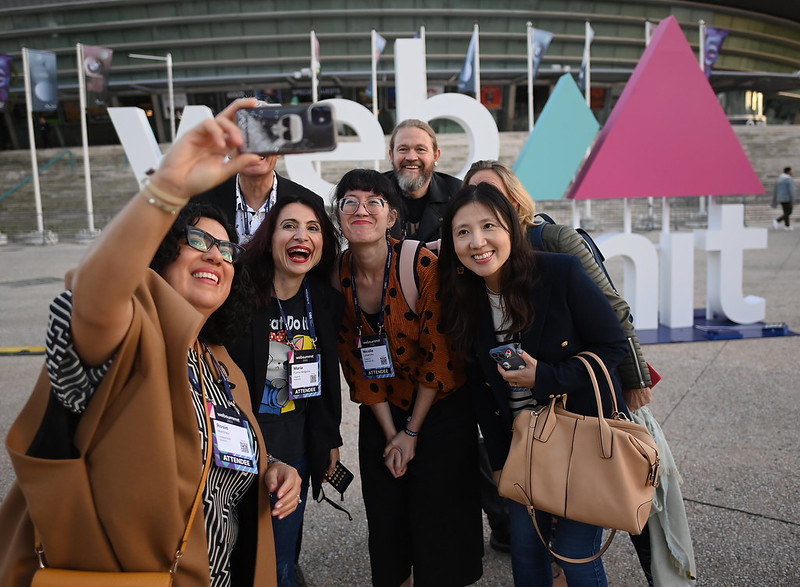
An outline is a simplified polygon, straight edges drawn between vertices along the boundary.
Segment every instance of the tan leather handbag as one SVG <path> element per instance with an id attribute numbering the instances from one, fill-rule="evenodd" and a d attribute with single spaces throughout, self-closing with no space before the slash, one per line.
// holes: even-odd
<path id="1" fill-rule="evenodd" d="M 188 543 L 189 534 L 202 499 L 203 493 L 209 473 L 213 451 L 213 441 L 209 435 L 207 443 L 203 472 L 186 525 L 172 564 L 169 570 L 154 572 L 112 572 L 65 569 L 47 567 L 41 540 L 37 530 L 35 551 L 40 567 L 34 574 L 30 587 L 170 587 L 173 583 L 174 576 Z M 202 372 L 199 378 L 203 397 L 203 406 L 208 405 L 204 379 Z M 205 415 L 207 429 L 210 435 L 212 430 L 210 416 L 207 409 Z M 201 347 L 195 346 L 199 357 L 203 356 Z M 201 370 L 203 364 L 201 359 Z"/>
<path id="2" fill-rule="evenodd" d="M 597 404 L 599 417 L 582 416 L 566 410 L 567 397 L 563 395 L 551 398 L 550 406 L 524 410 L 515 418 L 511 448 L 500 478 L 499 493 L 528 507 L 535 524 L 534 509 L 588 524 L 640 534 L 649 516 L 654 490 L 658 483 L 659 458 L 655 441 L 645 427 L 630 421 L 618 411 L 612 380 L 602 360 L 594 353 L 584 352 L 576 356 L 585 366 L 590 376 Z M 614 415 L 608 419 L 603 416 L 602 401 L 595 372 L 587 357 L 594 361 L 605 376 L 611 391 Z M 573 562 L 587 562 L 601 556 L 613 538 L 614 532 L 599 553 L 589 559 L 567 559 L 556 554 L 559 558 Z"/>

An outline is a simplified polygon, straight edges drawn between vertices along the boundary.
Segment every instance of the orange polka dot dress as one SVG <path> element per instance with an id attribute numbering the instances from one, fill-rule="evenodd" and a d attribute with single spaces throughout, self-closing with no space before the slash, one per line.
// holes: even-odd
<path id="1" fill-rule="evenodd" d="M 343 372 L 349 386 L 352 401 L 367 405 L 387 401 L 405 410 L 412 408 L 418 382 L 437 391 L 436 401 L 450 394 L 464 383 L 463 369 L 452 354 L 448 340 L 440 326 L 440 295 L 436 256 L 425 248 L 421 249 L 416 264 L 418 278 L 419 296 L 416 312 L 409 307 L 401 291 L 398 266 L 400 241 L 390 239 L 393 252 L 385 304 L 385 327 L 395 373 L 394 377 L 383 379 L 366 379 L 363 375 L 360 352 L 357 346 L 357 332 L 350 266 L 350 252 L 346 250 L 340 264 L 341 289 L 345 297 L 345 313 L 339 336 L 339 349 Z M 377 334 L 371 325 L 362 317 L 362 335 Z"/>

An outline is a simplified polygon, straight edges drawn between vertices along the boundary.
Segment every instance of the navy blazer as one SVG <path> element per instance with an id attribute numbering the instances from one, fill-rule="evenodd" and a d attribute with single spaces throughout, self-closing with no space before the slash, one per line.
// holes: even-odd
<path id="1" fill-rule="evenodd" d="M 342 408 L 337 338 L 344 309 L 344 296 L 329 285 L 309 278 L 311 299 L 317 333 L 317 347 L 320 351 L 322 360 L 321 371 L 322 396 L 307 399 L 306 426 L 309 468 L 314 499 L 318 498 L 323 476 L 329 465 L 330 450 L 342 446 L 340 431 Z M 229 353 L 245 375 L 249 386 L 253 410 L 257 413 L 263 392 L 269 353 L 269 308 L 264 308 L 255 313 L 243 337 L 226 347 Z"/>
<path id="2" fill-rule="evenodd" d="M 520 335 L 521 348 L 538 361 L 533 397 L 541 403 L 548 403 L 550 395 L 567 394 L 567 410 L 586 415 L 597 415 L 596 403 L 589 375 L 581 362 L 573 357 L 583 350 L 592 351 L 602 359 L 613 376 L 615 368 L 627 353 L 626 340 L 617 317 L 603 293 L 585 272 L 579 259 L 573 255 L 536 252 L 536 267 L 537 281 L 532 291 L 535 313 L 533 324 Z M 469 378 L 471 393 L 493 470 L 502 470 L 511 442 L 513 418 L 508 399 L 508 386 L 498 372 L 496 362 L 489 356 L 489 349 L 498 345 L 487 297 L 473 351 L 475 359 L 470 366 Z M 608 417 L 612 411 L 610 395 L 599 376 L 604 412 Z M 628 411 L 616 380 L 615 393 L 620 410 Z"/>
<path id="3" fill-rule="evenodd" d="M 208 203 L 212 204 L 219 208 L 224 214 L 229 224 L 235 227 L 236 221 L 236 182 L 237 176 L 235 175 L 221 184 L 211 189 L 196 196 L 193 201 Z M 317 194 L 305 187 L 291 180 L 281 176 L 276 173 L 277 187 L 277 199 L 286 196 L 297 193 L 306 193 L 321 199 Z"/>

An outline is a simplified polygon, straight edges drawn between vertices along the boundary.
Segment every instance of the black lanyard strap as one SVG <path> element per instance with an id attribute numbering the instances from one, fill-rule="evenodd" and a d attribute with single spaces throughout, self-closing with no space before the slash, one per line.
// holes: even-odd
<path id="1" fill-rule="evenodd" d="M 387 293 L 393 253 L 391 243 L 387 240 L 387 250 L 388 248 L 387 260 L 385 268 L 380 308 L 378 315 L 378 336 L 382 335 L 384 331 L 386 294 Z M 362 328 L 362 312 L 358 303 L 355 270 L 353 261 L 352 251 L 349 260 L 354 307 L 357 334 L 360 340 Z"/>

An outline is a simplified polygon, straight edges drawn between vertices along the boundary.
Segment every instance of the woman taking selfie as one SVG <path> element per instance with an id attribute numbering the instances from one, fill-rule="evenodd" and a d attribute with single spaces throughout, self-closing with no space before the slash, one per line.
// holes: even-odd
<path id="1" fill-rule="evenodd" d="M 18 479 L 0 511 L 0 585 L 29 585 L 37 566 L 36 545 L 42 563 L 51 568 L 88 571 L 169 573 L 175 564 L 174 586 L 239 585 L 238 571 L 246 571 L 257 585 L 275 585 L 275 560 L 271 526 L 269 492 L 277 498 L 271 514 L 280 518 L 291 514 L 297 506 L 302 482 L 294 469 L 271 458 L 251 411 L 246 382 L 222 346 L 246 319 L 242 278 L 237 262 L 240 252 L 235 231 L 225 226 L 217 209 L 189 204 L 190 197 L 224 180 L 258 157 L 248 154 L 226 164 L 225 153 L 241 145 L 241 134 L 232 119 L 237 108 L 255 103 L 244 99 L 186 133 L 170 149 L 148 183 L 103 230 L 52 305 L 47 340 L 47 362 L 32 396 L 9 433 L 8 445 Z M 257 492 L 257 542 L 244 558 L 237 549 L 237 506 L 248 489 Z M 187 529 L 185 552 L 175 557 Z"/>
<path id="2" fill-rule="evenodd" d="M 341 410 L 341 395 L 337 341 L 343 307 L 343 296 L 328 283 L 339 251 L 336 229 L 326 214 L 322 198 L 301 192 L 280 197 L 247 246 L 244 256 L 244 265 L 253 281 L 255 310 L 249 326 L 228 350 L 245 375 L 251 392 L 252 407 L 271 454 L 296 468 L 303 480 L 300 505 L 291 515 L 273 522 L 277 560 L 279 587 L 293 587 L 297 582 L 295 564 L 298 539 L 301 531 L 310 479 L 315 500 L 319 496 L 324 474 L 332 473 L 339 459 Z"/>
<path id="3" fill-rule="evenodd" d="M 400 242 L 387 236 L 398 217 L 399 196 L 386 176 L 373 170 L 352 170 L 341 179 L 335 191 L 336 215 L 349 246 L 339 261 L 339 282 L 345 297 L 345 314 L 339 340 L 340 358 L 353 401 L 360 403 L 359 458 L 363 493 L 369 528 L 369 547 L 373 586 L 395 587 L 412 583 L 417 587 L 467 585 L 476 582 L 482 573 L 482 532 L 477 481 L 477 436 L 468 395 L 459 390 L 464 381 L 462 367 L 451 355 L 449 342 L 440 328 L 440 294 L 435 255 L 426 250 L 417 250 L 414 268 L 419 293 L 417 307 L 410 308 L 403 295 L 399 275 Z"/>
<path id="4" fill-rule="evenodd" d="M 567 394 L 569 410 L 586 415 L 597 415 L 594 394 L 586 369 L 574 356 L 581 351 L 594 352 L 612 369 L 626 354 L 625 338 L 610 304 L 573 256 L 534 252 L 509 201 L 494 187 L 485 183 L 463 187 L 452 199 L 444 219 L 439 265 L 442 291 L 448 292 L 448 304 L 443 304 L 442 325 L 469 365 L 468 375 L 474 403 L 492 467 L 497 481 L 509 450 L 513 418 L 524 408 L 547 403 L 552 395 Z M 552 584 L 551 555 L 538 536 L 525 506 L 507 499 L 511 524 L 512 569 L 516 586 Z M 572 559 L 590 556 L 599 550 L 603 529 L 559 517 L 554 528 L 551 514 L 537 513 L 537 521 L 546 540 L 552 537 L 555 551 Z M 607 584 L 601 558 L 589 564 L 562 563 L 570 587 Z M 523 350 L 524 369 L 506 371 L 491 358 L 489 349 L 508 342 Z M 604 390 L 604 406 L 611 406 L 608 390 Z"/>

